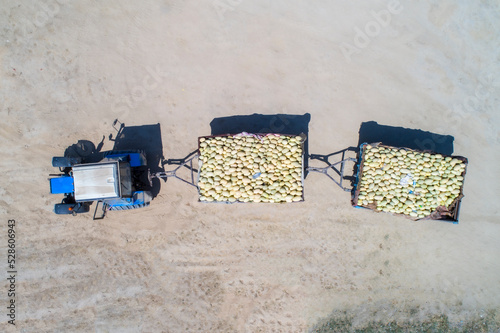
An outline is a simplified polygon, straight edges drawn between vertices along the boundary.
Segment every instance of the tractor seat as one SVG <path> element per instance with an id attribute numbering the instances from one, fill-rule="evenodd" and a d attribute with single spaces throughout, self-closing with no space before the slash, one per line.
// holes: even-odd
<path id="1" fill-rule="evenodd" d="M 50 180 L 50 192 L 53 194 L 69 193 L 73 193 L 74 191 L 74 182 L 73 177 L 69 176 L 62 176 L 64 177 L 52 178 Z"/>

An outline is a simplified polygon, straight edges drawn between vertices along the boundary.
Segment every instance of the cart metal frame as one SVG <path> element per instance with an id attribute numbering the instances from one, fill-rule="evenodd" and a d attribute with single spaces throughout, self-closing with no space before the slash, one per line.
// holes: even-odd
<path id="1" fill-rule="evenodd" d="M 346 157 L 346 153 L 351 151 L 354 152 L 358 152 L 357 148 L 353 147 L 351 147 L 326 155 L 314 154 L 310 154 L 308 157 L 310 161 L 318 160 L 328 165 L 324 167 L 318 167 L 310 166 L 305 170 L 308 172 L 316 172 L 321 173 L 325 175 L 337 184 L 342 189 L 347 192 L 351 192 L 353 189 L 353 183 L 355 179 L 355 176 L 345 176 L 345 167 L 347 162 L 352 162 L 356 165 L 358 159 L 351 157 Z M 329 158 L 340 155 L 340 161 L 334 162 L 335 163 L 330 162 Z M 349 187 L 343 185 L 343 182 L 347 180 L 351 182 L 351 186 Z M 334 174 L 338 177 L 338 180 L 333 177 L 329 172 L 329 171 L 333 170 Z"/>
<path id="2" fill-rule="evenodd" d="M 180 180 L 185 183 L 198 188 L 197 181 L 197 177 L 198 169 L 194 167 L 194 160 L 198 158 L 198 148 L 185 157 L 180 159 L 169 159 L 162 162 L 162 165 L 177 165 L 177 167 L 172 170 L 159 172 L 152 174 L 152 178 L 160 178 L 165 180 L 171 177 L 176 178 Z M 190 179 L 184 179 L 176 173 L 184 168 L 188 168 L 190 175 Z"/>

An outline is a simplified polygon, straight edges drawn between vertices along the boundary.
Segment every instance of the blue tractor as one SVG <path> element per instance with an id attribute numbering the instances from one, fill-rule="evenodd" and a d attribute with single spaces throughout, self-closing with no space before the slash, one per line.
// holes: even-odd
<path id="1" fill-rule="evenodd" d="M 89 212 L 92 203 L 96 202 L 94 214 L 94 219 L 103 219 L 107 210 L 126 210 L 144 207 L 149 205 L 153 197 L 150 191 L 152 184 L 152 177 L 148 168 L 145 154 L 140 151 L 113 151 L 103 153 L 100 161 L 93 163 L 82 163 L 82 159 L 78 157 L 54 157 L 51 164 L 62 172 L 54 176 L 58 176 L 50 179 L 50 193 L 55 194 L 65 194 L 62 202 L 55 205 L 54 210 L 56 214 L 76 214 Z"/>

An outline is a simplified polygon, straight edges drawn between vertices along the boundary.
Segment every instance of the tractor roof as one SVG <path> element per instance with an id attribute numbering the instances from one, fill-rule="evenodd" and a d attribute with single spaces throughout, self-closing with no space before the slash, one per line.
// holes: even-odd
<path id="1" fill-rule="evenodd" d="M 119 164 L 115 162 L 100 163 L 79 165 L 73 166 L 73 170 L 75 201 L 88 201 L 121 197 L 120 196 L 120 187 Z"/>

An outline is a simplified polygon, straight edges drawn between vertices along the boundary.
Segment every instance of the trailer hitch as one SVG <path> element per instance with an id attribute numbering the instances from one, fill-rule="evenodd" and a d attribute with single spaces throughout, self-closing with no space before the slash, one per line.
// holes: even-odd
<path id="1" fill-rule="evenodd" d="M 197 180 L 195 174 L 199 171 L 194 166 L 194 162 L 198 157 L 198 151 L 197 149 L 184 158 L 180 159 L 170 159 L 163 162 L 162 161 L 162 165 L 178 165 L 175 169 L 171 170 L 158 172 L 151 174 L 151 178 L 166 179 L 170 177 L 176 178 L 192 186 L 197 187 Z M 187 180 L 183 178 L 177 174 L 181 169 L 184 170 L 184 168 L 189 169 L 189 179 Z"/>
<path id="2" fill-rule="evenodd" d="M 346 163 L 351 162 L 356 163 L 358 159 L 350 157 L 346 157 L 346 152 L 351 151 L 356 151 L 356 147 L 350 147 L 343 150 L 326 155 L 313 154 L 309 155 L 309 160 L 317 160 L 321 161 L 327 165 L 323 167 L 313 167 L 311 166 L 306 169 L 307 172 L 316 172 L 321 173 L 325 175 L 337 184 L 342 189 L 347 192 L 351 192 L 352 188 L 343 186 L 343 180 L 349 180 L 353 183 L 354 177 L 352 176 L 348 176 L 344 175 Z M 340 160 L 332 164 L 329 160 L 330 157 L 340 154 Z M 329 172 L 332 170 L 338 176 L 338 180 L 333 177 Z"/>

